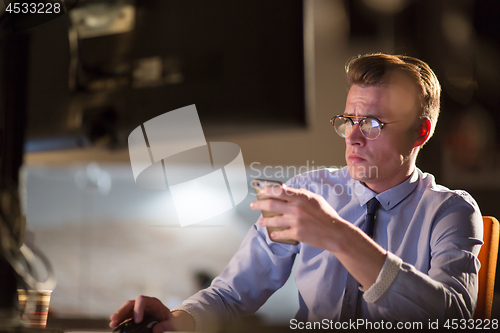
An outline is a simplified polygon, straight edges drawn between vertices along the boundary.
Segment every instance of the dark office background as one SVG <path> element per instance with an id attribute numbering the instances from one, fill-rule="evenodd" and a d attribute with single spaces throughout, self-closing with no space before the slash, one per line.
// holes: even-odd
<path id="1" fill-rule="evenodd" d="M 304 2 L 309 10 L 302 11 L 302 1 L 255 1 L 242 3 L 230 1 L 190 1 L 142 0 L 137 2 L 136 30 L 128 33 L 85 39 L 79 43 L 80 61 L 75 86 L 69 90 L 71 57 L 66 18 L 60 18 L 25 31 L 30 49 L 29 67 L 28 139 L 32 151 L 57 148 L 74 148 L 60 153 L 29 153 L 26 158 L 28 165 L 69 165 L 76 162 L 108 162 L 128 164 L 128 155 L 123 145 L 130 130 L 154 116 L 196 102 L 208 141 L 231 141 L 240 145 L 247 164 L 257 160 L 264 165 L 302 165 L 313 159 L 317 165 L 344 165 L 342 140 L 336 137 L 328 123 L 328 119 L 341 112 L 346 94 L 342 66 L 348 58 L 357 54 L 379 52 L 411 55 L 426 61 L 436 73 L 442 85 L 441 113 L 435 134 L 420 153 L 417 165 L 424 171 L 434 174 L 438 183 L 453 188 L 465 189 L 476 199 L 483 214 L 500 217 L 500 88 L 500 1 L 482 0 L 403 0 L 395 1 L 373 0 L 313 0 Z M 144 58 L 160 57 L 165 80 L 141 87 L 133 86 L 133 71 Z M 301 17 L 312 18 L 314 44 L 302 44 L 302 30 L 308 27 Z M 86 145 L 105 149 L 93 157 L 77 157 L 73 150 Z M 498 305 L 500 283 L 500 266 L 497 266 L 496 299 Z M 70 114 L 79 114 L 82 121 L 68 125 Z M 304 67 L 307 53 L 307 47 L 312 47 L 312 61 Z M 315 92 L 312 97 L 306 93 L 312 86 Z M 43 140 L 57 136 L 57 141 Z M 308 70 L 314 72 L 308 81 Z"/>

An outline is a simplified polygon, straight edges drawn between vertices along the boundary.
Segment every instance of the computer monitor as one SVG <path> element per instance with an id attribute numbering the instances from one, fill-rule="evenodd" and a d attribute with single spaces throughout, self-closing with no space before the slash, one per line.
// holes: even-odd
<path id="1" fill-rule="evenodd" d="M 111 148 L 126 148 L 128 134 L 140 124 L 163 113 L 195 103 L 206 135 L 234 134 L 292 127 L 305 129 L 307 125 L 304 1 L 274 0 L 236 1 L 216 0 L 205 1 L 193 0 L 112 0 L 106 1 L 82 1 L 64 17 L 60 17 L 31 29 L 27 147 L 31 151 L 103 143 Z M 67 37 L 71 29 L 79 34 L 79 40 Z M 126 26 L 122 31 L 116 32 L 116 26 Z M 104 27 L 98 27 L 100 21 Z"/>

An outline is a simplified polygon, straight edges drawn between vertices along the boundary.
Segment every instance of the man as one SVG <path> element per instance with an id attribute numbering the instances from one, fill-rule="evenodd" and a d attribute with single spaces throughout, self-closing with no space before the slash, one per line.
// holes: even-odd
<path id="1" fill-rule="evenodd" d="M 210 287 L 192 296 L 171 312 L 156 299 L 141 296 L 124 304 L 111 318 L 111 326 L 132 315 L 140 322 L 144 311 L 155 314 L 162 322 L 154 327 L 154 333 L 166 330 L 206 330 L 243 315 L 255 312 L 289 277 L 293 263 L 297 261 L 295 279 L 298 288 L 300 308 L 296 316 L 297 321 L 317 322 L 326 319 L 336 322 L 359 318 L 375 321 L 419 321 L 427 325 L 429 319 L 438 320 L 441 326 L 447 318 L 472 318 L 477 298 L 478 253 L 482 242 L 482 223 L 480 211 L 473 199 L 465 191 L 453 191 L 435 184 L 433 176 L 422 172 L 415 165 L 417 154 L 433 133 L 439 113 L 440 86 L 436 77 L 426 63 L 412 57 L 375 54 L 352 59 L 346 67 L 349 90 L 344 114 L 331 119 L 336 131 L 345 138 L 347 167 L 336 172 L 321 170 L 297 176 L 288 181 L 283 189 L 265 187 L 266 199 L 251 202 L 252 209 L 279 212 L 280 216 L 262 218 L 252 227 L 235 256 Z M 285 230 L 273 232 L 272 238 L 276 240 L 294 239 L 301 243 L 294 245 L 271 241 L 265 227 L 285 227 Z"/>

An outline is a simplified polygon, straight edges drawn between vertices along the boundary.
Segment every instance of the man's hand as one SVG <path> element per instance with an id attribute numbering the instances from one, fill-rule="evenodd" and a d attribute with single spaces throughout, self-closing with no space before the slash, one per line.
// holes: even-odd
<path id="1" fill-rule="evenodd" d="M 111 327 L 115 327 L 128 318 L 134 318 L 135 323 L 140 323 L 143 319 L 145 313 L 155 316 L 160 322 L 153 327 L 153 333 L 161 333 L 165 331 L 175 331 L 179 330 L 186 331 L 194 331 L 195 325 L 193 318 L 186 312 L 182 311 L 175 311 L 173 313 L 156 298 L 149 297 L 140 295 L 134 300 L 130 300 L 124 303 L 110 318 L 111 321 L 109 325 Z"/>
<path id="2" fill-rule="evenodd" d="M 278 231 L 273 231 L 273 238 L 277 240 L 293 239 L 298 241 L 303 242 L 315 247 L 325 249 L 333 252 L 337 251 L 335 239 L 336 234 L 334 223 L 343 220 L 331 206 L 326 201 L 322 196 L 303 189 L 297 189 L 286 187 L 267 186 L 262 189 L 261 193 L 266 199 L 258 200 L 251 203 L 251 209 L 258 210 L 273 211 L 282 214 L 281 216 L 265 217 L 260 218 L 258 222 L 260 226 L 273 227 L 286 227 L 286 230 Z"/>
<path id="3" fill-rule="evenodd" d="M 293 239 L 307 244 L 314 247 L 324 249 L 334 254 L 337 258 L 358 282 L 366 289 L 373 285 L 385 261 L 386 251 L 362 231 L 349 222 L 339 216 L 323 197 L 319 195 L 304 189 L 285 188 L 267 186 L 260 191 L 264 199 L 251 202 L 251 209 L 258 210 L 272 211 L 282 215 L 260 218 L 258 222 L 260 226 L 271 227 L 283 227 L 288 229 L 273 232 L 272 238 L 276 240 Z"/>

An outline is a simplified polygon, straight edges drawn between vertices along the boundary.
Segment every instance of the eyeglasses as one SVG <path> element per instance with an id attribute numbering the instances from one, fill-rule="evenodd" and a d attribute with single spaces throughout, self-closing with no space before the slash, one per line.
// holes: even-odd
<path id="1" fill-rule="evenodd" d="M 353 127 L 356 123 L 359 127 L 361 132 L 366 138 L 370 140 L 374 140 L 380 136 L 382 128 L 388 123 L 384 123 L 377 119 L 372 117 L 360 117 L 356 116 L 354 117 L 339 115 L 337 115 L 329 121 L 334 127 L 338 135 L 344 138 L 350 136 Z"/>

